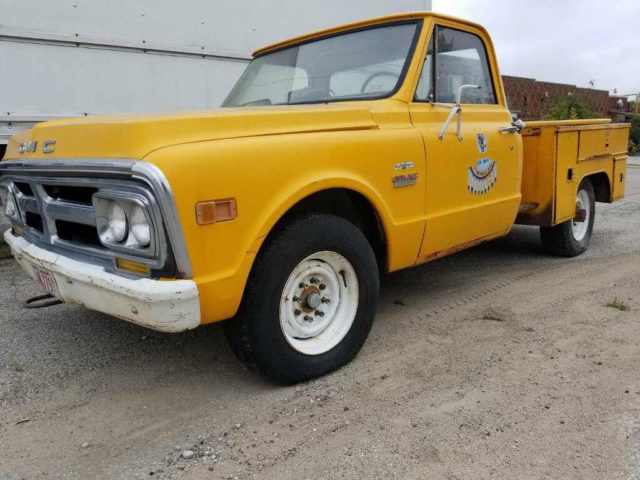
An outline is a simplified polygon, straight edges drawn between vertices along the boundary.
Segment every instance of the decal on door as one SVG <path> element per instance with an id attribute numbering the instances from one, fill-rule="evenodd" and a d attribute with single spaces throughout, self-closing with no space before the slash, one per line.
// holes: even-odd
<path id="1" fill-rule="evenodd" d="M 489 158 L 483 158 L 478 160 L 475 165 L 468 168 L 468 191 L 475 195 L 479 195 L 487 193 L 493 188 L 497 180 L 497 176 L 498 174 L 496 161 Z"/>
<path id="2" fill-rule="evenodd" d="M 484 154 L 488 151 L 488 141 L 485 134 L 483 133 L 478 133 L 476 139 L 477 146 L 479 153 Z"/>

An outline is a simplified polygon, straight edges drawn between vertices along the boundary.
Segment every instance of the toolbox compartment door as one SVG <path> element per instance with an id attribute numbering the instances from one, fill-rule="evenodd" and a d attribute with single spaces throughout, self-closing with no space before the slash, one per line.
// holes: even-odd
<path id="1" fill-rule="evenodd" d="M 623 198 L 625 194 L 626 177 L 627 169 L 627 155 L 618 155 L 614 157 L 614 170 L 612 182 L 613 183 L 612 190 L 612 200 L 617 200 Z"/>
<path id="2" fill-rule="evenodd" d="M 579 132 L 574 131 L 558 132 L 558 139 L 556 163 L 556 184 L 555 201 L 554 224 L 558 224 L 571 219 L 575 216 L 577 187 L 576 178 L 576 160 L 580 142 L 580 136 Z"/>
<path id="3" fill-rule="evenodd" d="M 579 162 L 585 161 L 594 158 L 594 157 L 605 156 L 611 153 L 611 130 L 607 129 L 602 129 L 592 130 L 590 129 L 579 132 L 580 137 L 578 157 Z"/>

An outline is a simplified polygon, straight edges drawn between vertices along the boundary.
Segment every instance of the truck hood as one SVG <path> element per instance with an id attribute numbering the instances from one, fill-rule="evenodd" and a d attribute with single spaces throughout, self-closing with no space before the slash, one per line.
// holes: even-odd
<path id="1" fill-rule="evenodd" d="M 370 129 L 377 128 L 369 109 L 364 106 L 330 105 L 290 106 L 228 109 L 171 115 L 143 116 L 98 116 L 52 121 L 39 124 L 29 131 L 15 136 L 9 142 L 6 159 L 47 158 L 89 158 L 142 159 L 155 150 L 169 146 L 187 143 L 260 136 L 325 131 Z M 20 143 L 37 141 L 35 152 L 18 153 Z M 54 152 L 45 154 L 42 149 L 43 145 L 55 141 Z"/>

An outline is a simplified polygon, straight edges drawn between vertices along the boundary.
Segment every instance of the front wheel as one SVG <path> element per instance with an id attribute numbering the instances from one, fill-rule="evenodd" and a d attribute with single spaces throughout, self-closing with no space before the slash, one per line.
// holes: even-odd
<path id="1" fill-rule="evenodd" d="M 573 219 L 558 225 L 551 227 L 541 227 L 541 237 L 543 245 L 548 252 L 556 256 L 574 257 L 584 253 L 588 248 L 591 239 L 595 217 L 595 194 L 593 186 L 590 180 L 586 179 L 579 186 L 576 198 L 576 214 Z"/>
<path id="2" fill-rule="evenodd" d="M 363 234 L 356 226 L 341 218 L 329 215 L 313 215 L 295 220 L 274 235 L 259 256 L 250 278 L 239 314 L 227 326 L 227 335 L 233 350 L 243 362 L 280 383 L 291 384 L 324 375 L 346 364 L 356 356 L 368 336 L 375 313 L 379 287 L 378 267 L 372 248 Z"/>

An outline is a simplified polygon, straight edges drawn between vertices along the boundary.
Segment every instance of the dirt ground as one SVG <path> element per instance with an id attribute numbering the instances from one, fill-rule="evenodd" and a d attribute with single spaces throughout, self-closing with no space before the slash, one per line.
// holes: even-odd
<path id="1" fill-rule="evenodd" d="M 113 479 L 172 478 L 191 480 L 226 478 L 295 479 L 372 478 L 395 479 L 640 479 L 640 168 L 630 168 L 627 200 L 613 205 L 600 205 L 591 250 L 579 259 L 554 259 L 542 253 L 535 228 L 517 228 L 505 239 L 415 269 L 390 275 L 384 280 L 379 313 L 371 337 L 354 363 L 327 377 L 297 387 L 279 388 L 244 370 L 233 357 L 218 326 L 179 335 L 159 334 L 70 305 L 28 312 L 20 303 L 39 291 L 11 261 L 0 261 L 0 480 L 35 479 Z"/>

